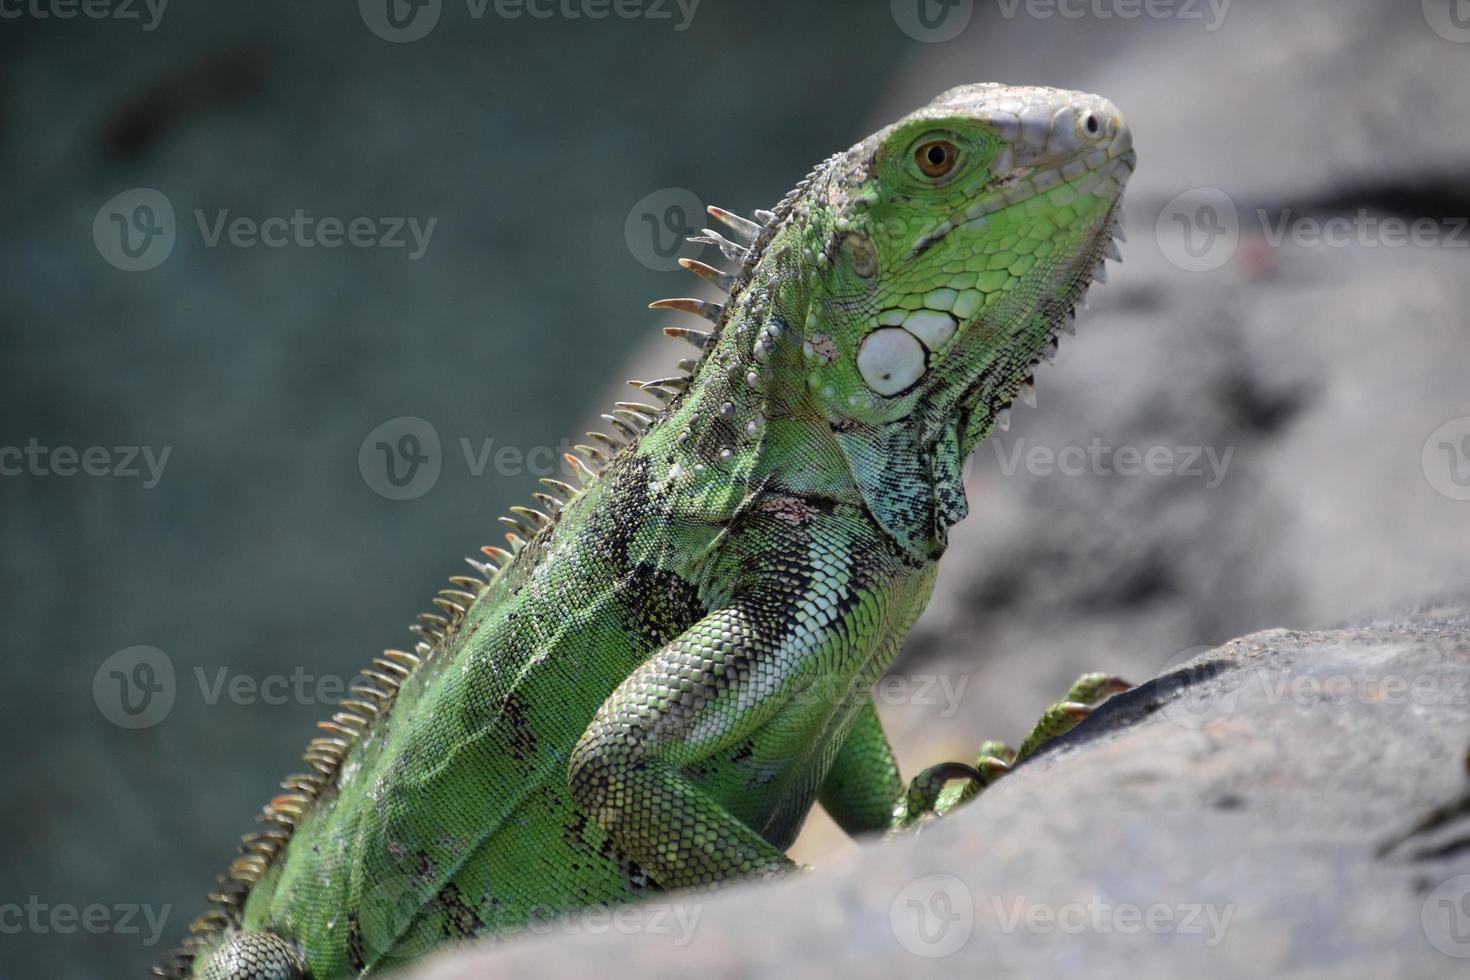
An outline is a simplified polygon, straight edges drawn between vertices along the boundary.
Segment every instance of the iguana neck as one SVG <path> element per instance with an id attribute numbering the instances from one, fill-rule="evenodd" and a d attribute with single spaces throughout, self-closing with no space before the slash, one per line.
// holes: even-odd
<path id="1" fill-rule="evenodd" d="M 856 485 L 847 476 L 830 426 L 813 412 L 805 393 L 801 328 L 813 293 L 796 246 L 805 233 L 799 226 L 772 227 L 755 242 L 750 266 L 737 281 L 683 393 L 671 405 L 669 411 L 639 445 L 653 459 L 655 484 L 714 518 L 728 517 L 758 486 L 802 496 L 858 501 Z"/>

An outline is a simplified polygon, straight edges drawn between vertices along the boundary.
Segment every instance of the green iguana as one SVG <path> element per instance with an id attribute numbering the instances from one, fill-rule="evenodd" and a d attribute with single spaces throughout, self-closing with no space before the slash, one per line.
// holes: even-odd
<path id="1" fill-rule="evenodd" d="M 748 219 L 710 208 L 746 245 L 707 229 L 695 240 L 717 247 L 736 271 L 683 261 L 729 300 L 669 299 L 651 305 L 707 317 L 714 329 L 667 328 L 702 351 L 681 376 L 634 384 L 659 405 L 623 402 L 568 462 L 579 486 L 547 479 L 541 509 L 511 508 L 509 550 L 493 547 L 420 618 L 415 652 L 388 651 L 365 672 L 304 756 L 310 771 L 286 778 L 181 950 L 156 973 L 224 980 L 351 977 L 387 971 L 455 939 L 514 931 L 537 916 L 795 869 L 784 853 L 816 801 L 850 834 L 888 831 L 953 806 L 1005 771 L 1017 753 L 987 742 L 976 765 L 941 763 L 904 785 L 870 695 L 930 596 L 949 527 L 967 513 L 961 465 L 992 428 L 1006 428 L 1011 400 L 1032 398 L 1032 374 L 1116 249 L 1119 199 L 1136 162 L 1129 131 L 1114 105 L 1092 94 L 988 84 L 959 87 L 820 165 L 774 208 Z M 1090 674 L 1045 715 L 1019 754 L 1066 730 L 1121 681 Z"/>

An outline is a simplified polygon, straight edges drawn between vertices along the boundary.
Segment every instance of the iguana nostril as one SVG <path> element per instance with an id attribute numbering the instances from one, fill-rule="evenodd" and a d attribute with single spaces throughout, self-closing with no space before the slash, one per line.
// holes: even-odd
<path id="1" fill-rule="evenodd" d="M 1096 136 L 1100 133 L 1102 128 L 1100 120 L 1095 112 L 1088 112 L 1084 119 L 1084 129 L 1090 135 Z"/>

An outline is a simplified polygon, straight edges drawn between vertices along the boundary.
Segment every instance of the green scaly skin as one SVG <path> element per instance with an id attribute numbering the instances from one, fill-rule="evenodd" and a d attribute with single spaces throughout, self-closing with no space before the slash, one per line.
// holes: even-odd
<path id="1" fill-rule="evenodd" d="M 815 801 L 851 834 L 887 831 L 958 804 L 1005 770 L 1010 750 L 988 745 L 977 767 L 946 762 L 904 785 L 869 695 L 929 598 L 949 527 L 966 514 L 962 461 L 1006 415 L 1114 247 L 1118 201 L 1135 160 L 1121 114 L 1104 98 L 1056 90 L 983 85 L 958 88 L 824 163 L 757 222 L 710 209 L 750 245 L 704 233 L 739 270 L 685 264 L 730 293 L 723 306 L 679 299 L 653 305 L 707 315 L 712 333 L 672 328 L 703 351 L 688 376 L 639 385 L 658 405 L 620 403 L 609 434 L 571 459 L 580 487 L 549 481 L 544 513 L 517 508 L 509 543 L 435 600 L 414 653 L 389 651 L 364 675 L 305 756 L 311 771 L 288 778 L 213 898 L 187 945 L 160 973 L 225 980 L 356 977 L 401 966 L 450 941 L 511 931 L 549 913 L 794 870 L 785 854 Z M 1067 729 L 1116 682 L 1093 676 L 1050 712 L 1024 750 Z"/>

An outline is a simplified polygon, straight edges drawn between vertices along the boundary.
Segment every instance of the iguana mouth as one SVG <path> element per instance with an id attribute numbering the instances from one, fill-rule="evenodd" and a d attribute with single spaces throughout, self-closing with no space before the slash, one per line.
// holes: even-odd
<path id="1" fill-rule="evenodd" d="M 972 221 L 1026 202 L 1064 183 L 1073 182 L 1073 187 L 1079 194 L 1091 192 L 1110 179 L 1121 187 L 1136 166 L 1136 154 L 1129 141 L 1125 150 L 1114 154 L 1111 148 L 1095 150 L 1061 164 L 1044 168 L 1020 167 L 1010 170 L 991 180 L 985 186 L 987 191 L 966 210 L 966 217 Z"/>

